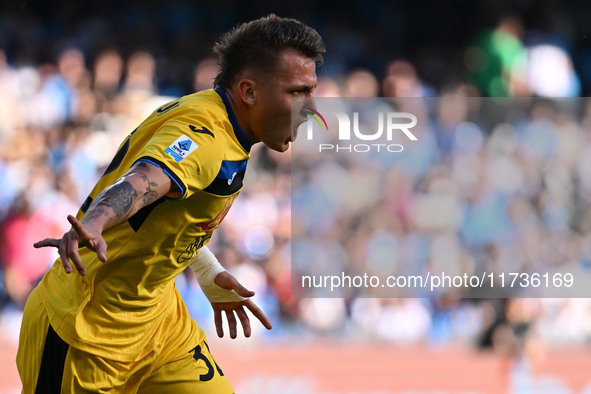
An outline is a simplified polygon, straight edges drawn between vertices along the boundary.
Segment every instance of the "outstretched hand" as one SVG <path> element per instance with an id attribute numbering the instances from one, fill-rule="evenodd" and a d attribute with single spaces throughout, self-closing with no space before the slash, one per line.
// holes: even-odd
<path id="1" fill-rule="evenodd" d="M 104 263 L 107 259 L 107 245 L 100 232 L 94 229 L 85 227 L 77 218 L 72 215 L 68 215 L 67 219 L 72 226 L 72 229 L 65 233 L 61 239 L 47 238 L 34 244 L 34 248 L 51 247 L 56 247 L 60 256 L 66 273 L 70 273 L 72 270 L 71 260 L 78 271 L 82 275 L 86 274 L 86 269 L 82 261 L 78 250 L 80 245 L 85 246 L 96 252 L 99 259 Z"/>
<path id="2" fill-rule="evenodd" d="M 235 277 L 226 271 L 217 274 L 214 283 L 227 290 L 233 290 L 239 295 L 248 299 L 234 302 L 212 302 L 217 335 L 221 338 L 224 334 L 223 328 L 222 311 L 225 312 L 229 327 L 230 335 L 233 339 L 237 337 L 237 325 L 236 314 L 241 323 L 245 337 L 250 337 L 251 331 L 250 320 L 245 311 L 244 307 L 248 308 L 253 315 L 260 321 L 263 326 L 269 330 L 272 328 L 271 322 L 262 311 L 250 298 L 254 296 L 255 292 L 247 289 L 239 283 Z"/>

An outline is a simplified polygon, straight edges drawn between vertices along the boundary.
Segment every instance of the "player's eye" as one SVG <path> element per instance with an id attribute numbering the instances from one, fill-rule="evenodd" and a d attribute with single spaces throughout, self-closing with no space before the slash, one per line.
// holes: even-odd
<path id="1" fill-rule="evenodd" d="M 300 96 L 308 94 L 312 92 L 313 90 L 314 89 L 307 88 L 303 88 L 301 89 L 297 89 L 292 91 L 292 94 L 295 95 Z"/>

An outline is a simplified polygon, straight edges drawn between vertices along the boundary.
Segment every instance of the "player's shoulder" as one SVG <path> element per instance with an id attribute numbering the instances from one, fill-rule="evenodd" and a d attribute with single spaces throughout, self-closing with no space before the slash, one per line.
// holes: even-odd
<path id="1" fill-rule="evenodd" d="M 225 138 L 227 134 L 227 128 L 229 117 L 225 104 L 219 94 L 213 88 L 182 97 L 180 104 L 181 109 L 178 113 L 177 119 L 186 123 L 192 132 L 209 136 L 215 139 L 220 140 Z"/>
<path id="2" fill-rule="evenodd" d="M 192 94 L 168 101 L 158 107 L 147 120 L 145 123 L 155 130 L 167 129 L 172 127 L 177 129 L 184 134 L 195 135 L 200 134 L 214 139 L 219 132 L 218 128 L 222 127 L 227 116 L 224 105 L 221 99 L 213 89 Z"/>
<path id="3" fill-rule="evenodd" d="M 228 114 L 223 100 L 217 92 L 212 89 L 208 89 L 184 96 L 180 100 L 179 104 L 182 109 L 186 109 L 197 114 L 204 114 L 212 118 L 227 118 Z"/>
<path id="4" fill-rule="evenodd" d="M 170 98 L 156 108 L 150 116 L 153 120 L 165 121 L 172 118 L 181 117 L 196 117 L 217 119 L 218 118 L 223 119 L 228 117 L 226 107 L 222 99 L 214 89 L 209 89 L 177 98 Z"/>
<path id="5" fill-rule="evenodd" d="M 153 112 L 153 118 L 156 134 L 162 138 L 167 137 L 162 143 L 166 143 L 173 137 L 177 139 L 182 137 L 182 142 L 187 136 L 198 146 L 200 151 L 208 150 L 208 156 L 214 156 L 221 159 L 227 159 L 227 157 L 244 156 L 243 149 L 238 149 L 235 134 L 236 122 L 232 122 L 233 116 L 224 95 L 217 90 L 209 89 L 181 97 L 163 104 Z"/>

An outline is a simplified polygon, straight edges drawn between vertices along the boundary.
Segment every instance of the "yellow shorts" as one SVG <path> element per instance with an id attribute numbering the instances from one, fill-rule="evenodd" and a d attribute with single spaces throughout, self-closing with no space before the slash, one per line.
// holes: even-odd
<path id="1" fill-rule="evenodd" d="M 175 342 L 179 338 L 170 338 L 160 353 L 152 352 L 142 359 L 129 363 L 110 360 L 81 351 L 68 345 L 55 333 L 50 325 L 46 311 L 35 291 L 33 291 L 26 303 L 20 335 L 17 359 L 17 365 L 23 386 L 22 392 L 27 394 L 38 393 L 130 393 L 151 394 L 176 393 L 180 394 L 189 393 L 226 394 L 235 392 L 211 354 L 205 340 L 189 352 L 180 349 Z"/>

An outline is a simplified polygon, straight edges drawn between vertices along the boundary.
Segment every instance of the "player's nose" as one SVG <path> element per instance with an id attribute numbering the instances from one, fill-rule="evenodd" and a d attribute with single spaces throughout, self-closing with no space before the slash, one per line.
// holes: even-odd
<path id="1" fill-rule="evenodd" d="M 310 95 L 305 95 L 303 104 L 304 110 L 307 109 L 311 111 L 308 111 L 313 113 L 317 111 L 316 103 L 315 100 L 314 96 Z"/>

